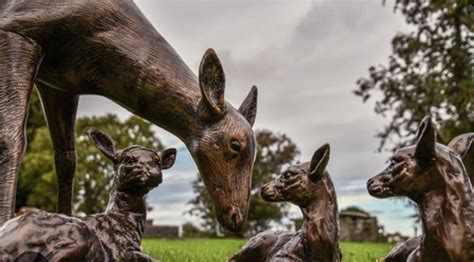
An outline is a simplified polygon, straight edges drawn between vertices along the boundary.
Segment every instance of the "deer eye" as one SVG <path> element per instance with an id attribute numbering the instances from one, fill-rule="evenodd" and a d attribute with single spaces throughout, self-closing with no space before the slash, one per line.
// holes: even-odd
<path id="1" fill-rule="evenodd" d="M 230 146 L 231 150 L 235 153 L 240 153 L 241 149 L 241 145 L 239 141 L 235 139 L 232 139 L 230 143 Z"/>
<path id="2" fill-rule="evenodd" d="M 136 159 L 132 157 L 127 157 L 124 161 L 123 163 L 129 165 L 134 164 L 136 161 Z"/>
<path id="3" fill-rule="evenodd" d="M 283 176 L 283 179 L 287 180 L 291 177 L 291 173 L 287 171 L 285 173 L 284 171 L 282 178 Z"/>

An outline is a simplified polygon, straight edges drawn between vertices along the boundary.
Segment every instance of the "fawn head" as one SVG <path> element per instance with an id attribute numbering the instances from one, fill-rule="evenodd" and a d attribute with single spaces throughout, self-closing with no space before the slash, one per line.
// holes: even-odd
<path id="1" fill-rule="evenodd" d="M 368 180 L 367 185 L 368 190 L 371 195 L 378 198 L 385 198 L 395 196 L 404 196 L 408 197 L 416 202 L 425 193 L 446 185 L 448 177 L 454 181 L 463 175 L 465 171 L 458 154 L 442 144 L 436 144 L 436 130 L 429 116 L 425 117 L 418 130 L 416 145 L 405 147 L 397 150 L 390 160 L 390 164 L 379 174 Z"/>
<path id="2" fill-rule="evenodd" d="M 280 175 L 275 179 L 264 185 L 261 189 L 261 195 L 264 200 L 271 202 L 280 202 L 287 201 L 299 206 L 303 206 L 316 199 L 323 194 L 326 194 L 328 189 L 326 184 L 323 180 L 324 176 L 327 174 L 326 169 L 329 159 L 330 153 L 330 147 L 328 143 L 316 150 L 310 162 L 290 166 Z"/>
<path id="3" fill-rule="evenodd" d="M 197 113 L 201 128 L 193 134 L 191 139 L 186 143 L 196 163 L 208 191 L 213 201 L 218 221 L 227 229 L 234 232 L 240 231 L 246 219 L 248 208 L 252 170 L 255 157 L 255 138 L 252 127 L 255 120 L 257 103 L 257 88 L 254 86 L 238 110 L 224 100 L 225 78 L 222 66 L 214 50 L 210 49 L 204 54 L 199 71 L 199 83 L 202 96 L 198 104 Z"/>
<path id="4" fill-rule="evenodd" d="M 131 146 L 120 150 L 116 149 L 116 142 L 108 135 L 103 133 L 97 129 L 93 128 L 88 128 L 87 132 L 89 136 L 98 149 L 107 157 L 113 161 L 115 170 L 114 183 L 115 188 L 119 191 L 137 195 L 145 195 L 152 189 L 158 186 L 162 181 L 162 170 L 170 168 L 174 164 L 176 156 L 176 149 L 166 149 L 160 155 L 151 149 L 139 146 Z"/>

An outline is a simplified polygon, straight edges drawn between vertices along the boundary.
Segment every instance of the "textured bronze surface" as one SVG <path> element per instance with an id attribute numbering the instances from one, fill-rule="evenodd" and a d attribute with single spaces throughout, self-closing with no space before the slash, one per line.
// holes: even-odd
<path id="1" fill-rule="evenodd" d="M 0 5 L 0 224 L 11 217 L 14 205 L 16 178 L 25 145 L 24 128 L 29 97 L 33 83 L 37 83 L 55 150 L 56 172 L 58 176 L 58 210 L 66 214 L 71 214 L 71 192 L 75 166 L 74 124 L 79 95 L 94 94 L 109 98 L 135 114 L 173 133 L 184 142 L 192 154 L 214 203 L 219 222 L 229 230 L 238 231 L 246 219 L 249 197 L 252 168 L 255 155 L 255 141 L 252 129 L 256 114 L 257 90 L 254 86 L 240 108 L 236 109 L 224 100 L 225 81 L 224 71 L 216 54 L 210 48 L 204 55 L 199 70 L 199 78 L 189 69 L 175 51 L 153 27 L 131 0 L 87 0 L 29 1 L 1 0 Z"/>
<path id="2" fill-rule="evenodd" d="M 310 162 L 291 166 L 281 175 L 261 188 L 261 195 L 266 201 L 275 202 L 287 201 L 300 207 L 304 218 L 304 222 L 301 230 L 291 233 L 277 233 L 270 231 L 263 232 L 254 237 L 233 256 L 229 261 L 341 261 L 342 257 L 338 241 L 338 212 L 336 194 L 329 173 L 325 170 L 329 160 L 330 150 L 329 144 L 325 144 L 315 152 Z"/>
<path id="3" fill-rule="evenodd" d="M 460 135 L 454 138 L 448 145 L 448 146 L 460 155 L 471 181 L 471 184 L 474 183 L 474 132 L 472 133 L 468 133 Z"/>
<path id="4" fill-rule="evenodd" d="M 406 257 L 410 261 L 474 261 L 474 202 L 472 186 L 458 153 L 446 146 L 436 143 L 436 131 L 430 118 L 426 117 L 422 122 L 418 132 L 416 145 L 403 148 L 399 150 L 392 156 L 390 165 L 378 175 L 370 179 L 367 184 L 368 190 L 371 195 L 380 198 L 384 198 L 396 196 L 406 196 L 417 204 L 423 226 L 423 234 L 420 239 L 409 239 L 410 243 L 406 243 L 400 246 L 390 253 L 386 261 L 405 261 L 402 257 Z M 411 249 L 413 251 L 407 256 L 406 252 Z M 398 249 L 401 254 L 396 254 Z M 400 256 L 403 260 L 397 260 Z M 417 247 L 412 249 L 419 242 Z"/>
<path id="5" fill-rule="evenodd" d="M 412 237 L 407 240 L 403 242 L 398 243 L 386 256 L 384 259 L 385 262 L 403 262 L 407 261 L 410 256 L 416 249 L 420 247 L 421 243 L 421 237 L 419 236 L 415 236 L 417 237 Z"/>
<path id="6" fill-rule="evenodd" d="M 92 140 L 101 151 L 114 162 L 115 173 L 111 192 L 107 209 L 104 213 L 87 216 L 83 218 L 70 217 L 65 215 L 40 211 L 29 212 L 8 221 L 0 228 L 0 261 L 144 261 L 152 261 L 152 259 L 140 251 L 140 244 L 146 217 L 145 195 L 162 182 L 162 169 L 168 169 L 173 165 L 176 157 L 176 149 L 166 149 L 159 155 L 152 150 L 138 146 L 132 146 L 121 150 L 115 149 L 115 142 L 107 135 L 102 133 L 96 129 L 90 128 L 88 133 Z"/>

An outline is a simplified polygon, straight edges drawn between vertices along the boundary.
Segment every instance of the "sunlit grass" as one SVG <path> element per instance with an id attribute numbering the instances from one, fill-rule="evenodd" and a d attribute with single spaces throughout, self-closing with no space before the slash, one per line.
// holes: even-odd
<path id="1" fill-rule="evenodd" d="M 143 239 L 142 246 L 144 251 L 155 259 L 161 261 L 200 262 L 225 261 L 235 253 L 245 242 L 245 240 L 237 239 L 213 239 L 199 238 L 197 239 Z M 375 261 L 382 261 L 382 259 L 392 248 L 392 244 L 382 243 L 366 243 L 344 242 L 341 245 L 344 255 L 344 261 L 356 262 Z"/>

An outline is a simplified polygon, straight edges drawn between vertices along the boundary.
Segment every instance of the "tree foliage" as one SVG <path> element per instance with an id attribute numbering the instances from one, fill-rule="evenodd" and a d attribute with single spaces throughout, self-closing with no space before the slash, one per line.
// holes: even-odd
<path id="1" fill-rule="evenodd" d="M 381 140 L 379 150 L 393 146 L 397 147 L 410 144 L 416 133 L 418 124 L 424 116 L 430 114 L 439 126 L 439 137 L 442 142 L 447 142 L 456 135 L 474 130 L 474 82 L 473 78 L 474 26 L 474 3 L 470 0 L 417 0 L 413 1 L 395 0 L 395 10 L 401 12 L 411 29 L 406 33 L 398 33 L 392 40 L 392 52 L 387 66 L 370 66 L 369 71 L 369 77 L 358 80 L 358 89 L 353 92 L 366 102 L 376 90 L 382 93 L 381 98 L 376 101 L 375 110 L 376 114 L 391 117 L 391 122 L 380 131 L 376 134 Z"/>
<path id="2" fill-rule="evenodd" d="M 76 174 L 74 180 L 74 197 L 73 208 L 76 213 L 81 212 L 88 214 L 101 212 L 105 209 L 111 187 L 113 171 L 112 162 L 99 152 L 87 136 L 85 131 L 88 126 L 95 127 L 109 134 L 116 140 L 118 148 L 123 148 L 134 144 L 162 150 L 163 146 L 155 134 L 150 123 L 134 116 L 122 121 L 115 115 L 109 114 L 101 117 L 83 117 L 78 119 L 76 123 L 76 136 L 77 160 Z M 27 205 L 50 211 L 56 211 L 56 177 L 54 167 L 54 161 L 51 142 L 48 129 L 40 120 L 42 116 L 39 100 L 33 98 L 31 102 L 29 123 L 41 123 L 29 125 L 26 130 L 29 137 L 28 149 L 23 161 L 19 176 L 17 195 L 17 209 Z"/>
<path id="3" fill-rule="evenodd" d="M 272 222 L 279 222 L 282 217 L 286 215 L 288 207 L 286 204 L 277 204 L 264 201 L 259 194 L 260 187 L 274 178 L 281 172 L 284 167 L 293 163 L 299 152 L 297 147 L 290 138 L 283 134 L 276 134 L 268 130 L 257 130 L 256 134 L 257 148 L 256 159 L 253 170 L 252 177 L 252 185 L 250 203 L 250 208 L 247 223 L 244 231 L 246 234 L 253 235 L 269 228 Z M 219 226 L 217 222 L 210 195 L 208 193 L 200 176 L 193 182 L 193 189 L 197 196 L 189 202 L 192 206 L 188 213 L 201 218 L 203 227 L 209 231 L 215 231 Z"/>

